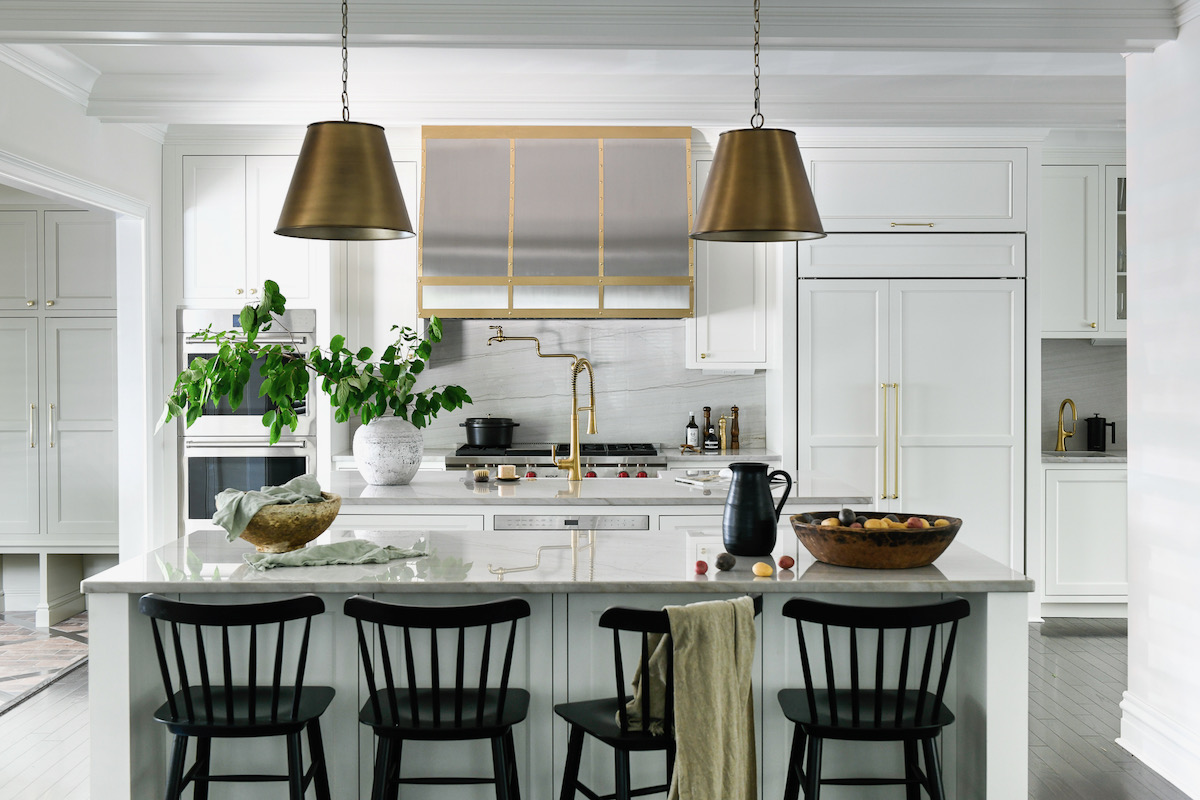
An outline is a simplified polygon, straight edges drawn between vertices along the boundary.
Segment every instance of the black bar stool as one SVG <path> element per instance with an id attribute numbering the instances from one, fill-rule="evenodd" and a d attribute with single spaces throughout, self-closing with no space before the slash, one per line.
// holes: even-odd
<path id="1" fill-rule="evenodd" d="M 166 800 L 178 800 L 187 784 L 194 784 L 193 798 L 206 800 L 211 782 L 288 781 L 290 800 L 301 800 L 311 781 L 320 800 L 331 800 L 318 719 L 336 694 L 332 687 L 303 685 L 312 617 L 324 612 L 323 600 L 311 594 L 278 601 L 252 604 L 202 604 L 177 601 L 149 593 L 139 600 L 139 611 L 150 618 L 167 701 L 154 714 L 175 737 L 166 790 Z M 288 775 L 242 774 L 212 775 L 210 771 L 211 739 L 285 736 L 287 741 Z M 235 683 L 234 654 L 230 639 L 230 628 L 248 628 L 247 666 L 243 683 Z M 184 771 L 188 738 L 196 738 L 196 758 L 190 770 Z M 289 654 L 287 629 L 300 629 L 299 652 Z M 301 733 L 308 734 L 311 766 L 306 772 L 303 766 Z M 285 682 L 287 673 L 295 677 Z"/>
<path id="2" fill-rule="evenodd" d="M 369 697 L 360 712 L 360 722 L 373 728 L 378 740 L 371 800 L 397 797 L 400 784 L 495 784 L 497 800 L 519 800 L 520 795 L 512 727 L 526 718 L 530 697 L 526 690 L 508 686 L 518 621 L 531 615 L 529 603 L 517 598 L 470 606 L 447 607 L 403 606 L 355 595 L 346 601 L 343 612 L 357 621 L 358 638 Z M 491 739 L 493 777 L 400 777 L 403 741 L 454 741 Z M 439 646 L 439 631 L 454 631 L 453 677 L 443 685 Z M 397 647 L 404 653 L 394 660 L 386 629 L 396 629 Z M 384 688 L 377 687 L 377 670 L 371 653 L 376 644 Z M 413 647 L 428 643 L 428 655 L 422 654 L 420 669 Z M 504 642 L 502 653 L 493 653 L 493 638 Z M 413 631 L 427 631 L 427 636 L 414 635 Z"/>
<path id="3" fill-rule="evenodd" d="M 795 726 L 784 796 L 785 800 L 796 800 L 802 785 L 805 800 L 818 800 L 821 785 L 906 785 L 908 800 L 915 800 L 923 787 L 932 800 L 944 800 L 944 790 L 935 741 L 941 730 L 955 720 L 943 701 L 959 621 L 970 614 L 968 601 L 956 598 L 921 606 L 893 607 L 846 606 L 795 597 L 784 604 L 783 614 L 796 620 L 805 689 L 781 689 L 778 698 L 784 714 Z M 904 743 L 905 778 L 821 778 L 822 745 L 825 739 L 860 741 L 895 741 Z M 833 646 L 832 628 L 848 630 L 848 652 Z M 813 668 L 808 636 L 816 637 L 811 650 L 820 653 L 823 676 Z M 926 761 L 923 772 L 918 761 L 918 744 Z M 824 678 L 824 688 L 816 688 L 813 675 Z M 899 646 L 899 655 L 888 658 Z"/>
<path id="4" fill-rule="evenodd" d="M 665 729 L 659 733 L 631 727 L 626 706 L 631 698 L 627 695 L 622 653 L 622 633 L 638 637 L 641 669 L 650 662 L 650 635 L 670 635 L 670 623 L 667 611 L 612 607 L 602 613 L 598 625 L 613 630 L 614 673 L 617 696 L 559 704 L 554 707 L 555 713 L 569 723 L 569 735 L 567 755 L 560 800 L 573 800 L 580 791 L 591 800 L 629 800 L 633 797 L 669 791 L 676 753 L 674 727 L 674 667 L 672 651 L 667 649 L 663 724 Z M 615 793 L 600 795 L 578 779 L 585 733 L 613 749 L 615 757 Z M 666 782 L 660 785 L 635 788 L 631 785 L 630 752 L 664 752 Z M 651 680 L 642 680 L 639 713 L 644 725 L 651 719 L 651 710 L 656 704 Z M 755 616 L 762 612 L 762 595 L 753 595 Z"/>

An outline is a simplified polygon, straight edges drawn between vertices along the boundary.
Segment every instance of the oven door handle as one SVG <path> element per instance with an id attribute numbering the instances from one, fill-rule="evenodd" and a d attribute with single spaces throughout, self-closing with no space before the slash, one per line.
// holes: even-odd
<path id="1" fill-rule="evenodd" d="M 188 449 L 257 449 L 268 448 L 281 451 L 292 449 L 303 449 L 307 447 L 307 442 L 302 440 L 281 444 L 271 445 L 264 441 L 241 442 L 237 441 L 217 440 L 184 439 L 184 447 Z"/>
<path id="2" fill-rule="evenodd" d="M 298 348 L 306 346 L 311 343 L 311 334 L 296 334 L 292 335 L 284 334 L 260 333 L 256 338 L 257 342 L 295 344 Z M 191 334 L 184 339 L 187 344 L 203 344 L 212 345 L 216 343 L 212 340 L 205 340 L 201 335 Z M 247 341 L 245 336 L 237 336 L 229 340 L 243 343 Z"/>

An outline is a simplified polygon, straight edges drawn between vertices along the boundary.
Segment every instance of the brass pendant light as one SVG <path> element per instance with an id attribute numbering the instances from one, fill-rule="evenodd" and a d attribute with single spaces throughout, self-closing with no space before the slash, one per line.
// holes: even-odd
<path id="1" fill-rule="evenodd" d="M 342 120 L 311 123 L 308 128 L 275 232 L 281 235 L 303 238 L 335 240 L 383 240 L 413 237 L 414 232 L 398 182 L 383 128 L 375 124 L 350 122 L 348 107 L 347 1 L 342 1 Z"/>
<path id="2" fill-rule="evenodd" d="M 754 0 L 754 110 L 750 128 L 728 131 L 721 134 L 694 226 L 689 236 L 702 240 L 756 242 L 790 241 L 823 238 L 825 235 L 793 131 L 763 128 L 764 118 L 760 111 L 759 23 L 759 0 Z"/>

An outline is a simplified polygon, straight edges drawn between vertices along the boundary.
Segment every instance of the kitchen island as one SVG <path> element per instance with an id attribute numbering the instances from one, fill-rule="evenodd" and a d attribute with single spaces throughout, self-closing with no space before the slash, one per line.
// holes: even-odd
<path id="1" fill-rule="evenodd" d="M 695 542 L 719 539 L 719 529 L 616 531 L 507 531 L 503 532 L 348 530 L 326 532 L 318 543 L 354 537 L 419 549 L 427 555 L 383 565 L 314 567 L 255 571 L 241 561 L 250 545 L 210 533 L 196 533 L 88 579 L 93 648 L 90 665 L 92 798 L 154 797 L 162 792 L 168 750 L 166 733 L 150 718 L 162 695 L 149 626 L 136 607 L 141 593 L 156 592 L 198 601 L 252 601 L 295 592 L 316 592 L 326 600 L 327 612 L 315 621 L 306 682 L 335 685 L 338 694 L 322 720 L 334 798 L 357 798 L 369 794 L 372 739 L 356 720 L 363 696 L 353 623 L 340 612 L 345 598 L 360 593 L 401 602 L 451 605 L 519 594 L 531 603 L 532 616 L 519 634 L 512 680 L 533 694 L 528 719 L 515 729 L 523 796 L 537 800 L 556 798 L 566 743 L 565 731 L 551 710 L 555 703 L 612 693 L 610 638 L 599 633 L 595 622 L 604 608 L 615 604 L 649 607 L 760 592 L 765 596 L 754 670 L 762 797 L 780 797 L 791 734 L 774 698 L 780 687 L 800 685 L 795 629 L 779 612 L 788 597 L 802 593 L 846 602 L 908 604 L 956 594 L 967 598 L 973 610 L 961 627 L 947 701 L 958 717 L 942 742 L 949 798 L 1015 798 L 1027 796 L 1027 664 L 1026 597 L 1033 582 L 956 541 L 932 567 L 879 572 L 832 567 L 805 557 L 769 578 L 754 578 L 744 557 L 732 572 L 694 574 Z M 413 760 L 433 770 L 488 770 L 491 762 L 472 743 L 444 744 L 435 752 L 411 746 Z M 283 758 L 275 743 L 215 743 L 213 762 L 237 771 L 268 753 Z M 855 758 L 829 744 L 827 775 L 847 763 L 894 771 L 900 762 L 891 751 Z M 611 755 L 592 747 L 582 767 L 603 787 L 611 781 Z M 269 797 L 260 786 L 230 786 L 230 797 Z M 406 798 L 447 797 L 441 787 L 410 787 Z M 661 761 L 634 763 L 635 773 L 660 777 Z M 459 787 L 453 797 L 485 798 L 487 787 Z M 773 556 L 796 553 L 794 536 L 779 540 Z"/>

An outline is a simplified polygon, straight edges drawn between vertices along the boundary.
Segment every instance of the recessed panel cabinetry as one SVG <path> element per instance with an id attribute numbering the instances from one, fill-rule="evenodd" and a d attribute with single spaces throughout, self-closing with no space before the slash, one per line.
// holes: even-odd
<path id="1" fill-rule="evenodd" d="M 1081 468 L 1045 468 L 1045 578 L 1043 586 L 1044 600 L 1048 602 L 1126 602 L 1128 592 L 1127 563 L 1127 471 L 1124 466 L 1106 467 L 1097 465 Z"/>
<path id="2" fill-rule="evenodd" d="M 1043 336 L 1056 338 L 1124 338 L 1126 326 L 1125 167 L 1114 165 L 1049 165 L 1042 168 L 1043 201 L 1041 302 Z"/>
<path id="3" fill-rule="evenodd" d="M 295 164 L 295 156 L 185 155 L 183 161 L 183 300 L 255 301 L 266 278 L 276 282 L 291 305 L 319 297 L 321 267 L 328 267 L 329 243 L 276 235 L 274 231 Z"/>
<path id="4" fill-rule="evenodd" d="M 1023 544 L 1024 330 L 1024 281 L 999 279 L 867 280 L 812 279 L 798 282 L 798 466 L 835 476 L 851 485 L 870 489 L 878 510 L 958 516 L 967 521 L 958 538 L 994 559 L 1020 568 Z"/>
<path id="5" fill-rule="evenodd" d="M 0 210 L 0 310 L 116 310 L 116 267 L 115 228 L 111 214 L 93 210 Z"/>

